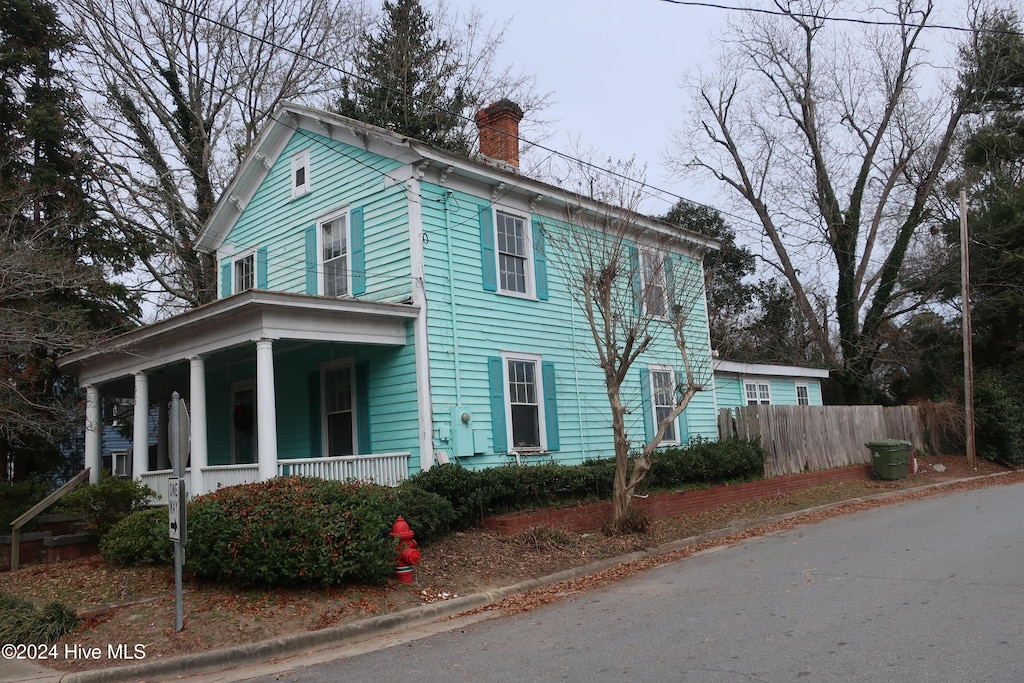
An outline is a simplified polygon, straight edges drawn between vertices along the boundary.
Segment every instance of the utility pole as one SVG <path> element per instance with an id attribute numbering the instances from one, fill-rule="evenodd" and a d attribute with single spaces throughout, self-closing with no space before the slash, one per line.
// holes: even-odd
<path id="1" fill-rule="evenodd" d="M 973 467 L 976 457 L 974 403 L 974 379 L 972 353 L 972 336 L 969 282 L 969 245 L 967 219 L 967 204 L 966 191 L 961 188 L 960 195 L 961 274 L 964 373 L 965 433 L 965 447 L 968 465 Z"/>

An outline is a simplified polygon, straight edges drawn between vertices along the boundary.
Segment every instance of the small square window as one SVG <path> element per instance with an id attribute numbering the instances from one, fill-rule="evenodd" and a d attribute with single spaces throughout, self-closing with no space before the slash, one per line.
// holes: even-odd
<path id="1" fill-rule="evenodd" d="M 292 198 L 294 199 L 302 196 L 311 191 L 310 174 L 310 167 L 309 150 L 303 150 L 291 156 L 291 178 Z"/>
<path id="2" fill-rule="evenodd" d="M 769 384 L 765 383 L 748 382 L 744 384 L 745 390 L 745 394 L 747 405 L 771 405 L 770 388 Z"/>

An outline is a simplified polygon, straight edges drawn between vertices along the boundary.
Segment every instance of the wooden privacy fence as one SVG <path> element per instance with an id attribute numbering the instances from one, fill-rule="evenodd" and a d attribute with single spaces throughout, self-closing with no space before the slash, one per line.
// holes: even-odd
<path id="1" fill-rule="evenodd" d="M 921 408 L 917 406 L 785 406 L 757 405 L 720 410 L 718 424 L 720 437 L 738 436 L 744 438 L 758 437 L 768 453 L 765 465 L 765 476 L 779 476 L 870 463 L 871 454 L 864 444 L 870 441 L 897 439 L 910 441 L 915 449 L 930 450 L 932 446 L 928 441 Z"/>

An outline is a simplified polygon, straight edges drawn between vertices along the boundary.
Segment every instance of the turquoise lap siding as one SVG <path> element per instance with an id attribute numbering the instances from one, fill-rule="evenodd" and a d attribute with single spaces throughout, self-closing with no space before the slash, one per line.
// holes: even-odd
<path id="1" fill-rule="evenodd" d="M 544 363 L 554 363 L 557 390 L 558 450 L 542 456 L 523 456 L 572 464 L 591 457 L 606 457 L 613 453 L 609 406 L 602 375 L 596 365 L 592 339 L 585 319 L 571 298 L 565 281 L 549 251 L 547 276 L 548 300 L 504 295 L 484 288 L 479 208 L 487 200 L 422 183 L 431 386 L 437 449 L 451 453 L 452 408 L 465 408 L 472 416 L 472 427 L 486 443 L 485 452 L 461 459 L 463 463 L 477 468 L 512 462 L 512 457 L 494 448 L 489 397 L 488 359 L 509 352 L 539 355 Z M 682 432 L 715 439 L 714 398 L 711 389 L 705 310 L 702 300 L 687 331 L 695 350 L 696 368 L 707 377 L 707 391 L 700 392 L 685 413 Z M 663 364 L 678 368 L 683 364 L 669 334 L 659 334 L 651 350 L 634 368 L 623 387 L 624 398 L 633 407 L 627 427 L 633 443 L 640 446 L 644 436 L 640 370 L 650 364 Z"/>
<path id="2" fill-rule="evenodd" d="M 220 251 L 221 263 L 230 262 L 229 255 L 253 248 L 265 248 L 267 255 L 267 287 L 272 290 L 307 293 L 305 231 L 326 215 L 341 210 L 362 207 L 364 218 L 364 240 L 368 246 L 365 265 L 366 291 L 362 298 L 383 301 L 402 301 L 410 296 L 407 196 L 401 184 L 385 187 L 385 174 L 402 166 L 399 162 L 330 139 L 314 132 L 302 130 L 295 133 L 234 225 Z M 291 156 L 304 149 L 309 149 L 311 191 L 295 200 L 291 193 Z"/>
<path id="3" fill-rule="evenodd" d="M 753 376 L 739 377 L 731 375 L 716 375 L 715 380 L 718 408 L 730 408 L 746 405 L 746 397 L 744 389 L 744 383 L 749 382 L 762 384 L 769 383 L 772 405 L 798 405 L 796 390 L 797 384 L 806 385 L 808 389 L 808 405 L 817 406 L 822 405 L 820 382 L 817 378 L 798 378 Z"/>

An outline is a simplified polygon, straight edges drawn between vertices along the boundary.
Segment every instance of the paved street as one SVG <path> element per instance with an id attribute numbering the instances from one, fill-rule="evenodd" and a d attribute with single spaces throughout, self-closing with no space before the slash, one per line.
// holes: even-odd
<path id="1" fill-rule="evenodd" d="M 513 617 L 498 617 L 404 643 L 353 656 L 255 680 L 309 682 L 330 680 L 385 681 L 611 681 L 634 680 L 667 681 L 1024 681 L 1024 484 L 935 497 L 838 518 L 679 561 L 602 590 L 573 596 L 559 604 Z"/>

